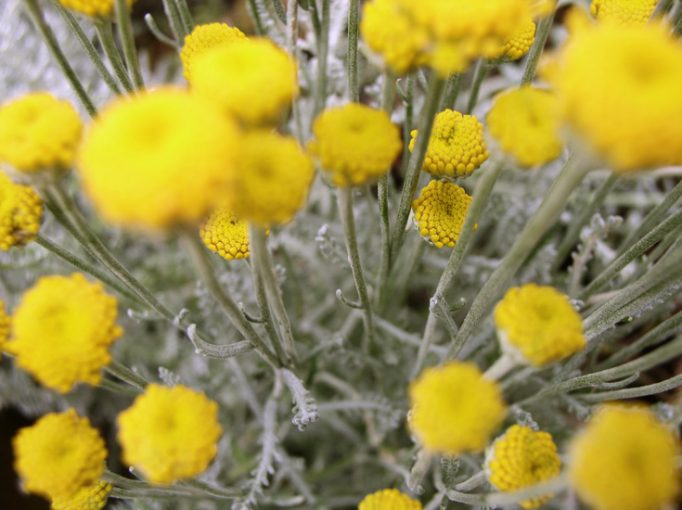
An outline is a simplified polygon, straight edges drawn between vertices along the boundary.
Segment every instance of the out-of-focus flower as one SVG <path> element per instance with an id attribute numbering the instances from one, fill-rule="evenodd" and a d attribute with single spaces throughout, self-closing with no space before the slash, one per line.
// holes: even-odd
<path id="1" fill-rule="evenodd" d="M 39 231 L 43 212 L 43 206 L 42 199 L 31 187 L 13 183 L 4 173 L 0 172 L 0 250 L 6 251 L 15 246 L 23 246 L 35 239 Z"/>
<path id="2" fill-rule="evenodd" d="M 590 6 L 590 10 L 594 17 L 601 22 L 605 22 L 614 23 L 622 25 L 639 26 L 646 24 L 650 19 L 657 5 L 657 0 L 593 0 Z"/>
<path id="3" fill-rule="evenodd" d="M 209 23 L 207 24 L 197 25 L 190 34 L 185 37 L 183 47 L 180 53 L 185 78 L 190 82 L 192 81 L 192 70 L 194 62 L 202 55 L 211 49 L 220 46 L 228 45 L 236 41 L 246 38 L 245 34 L 236 27 L 231 27 L 224 23 Z"/>
<path id="4" fill-rule="evenodd" d="M 358 510 L 422 510 L 422 506 L 420 502 L 395 489 L 384 489 L 368 495 L 359 503 Z"/>
<path id="5" fill-rule="evenodd" d="M 421 236 L 433 243 L 436 247 L 441 248 L 445 246 L 454 247 L 459 238 L 468 209 L 472 199 L 463 188 L 447 181 L 433 179 L 422 189 L 418 198 L 413 201 L 412 207 L 417 225 Z"/>
<path id="6" fill-rule="evenodd" d="M 106 505 L 109 495 L 112 490 L 112 485 L 100 480 L 89 486 L 85 487 L 80 490 L 71 498 L 58 498 L 52 500 L 51 510 L 102 510 Z"/>
<path id="7" fill-rule="evenodd" d="M 114 13 L 115 7 L 115 0 L 57 0 L 66 8 L 79 12 L 88 16 L 97 17 L 105 17 L 110 16 Z M 128 8 L 137 0 L 127 0 Z"/>
<path id="8" fill-rule="evenodd" d="M 0 299 L 0 355 L 4 349 L 9 337 L 11 323 L 11 319 L 6 310 L 4 301 Z"/>

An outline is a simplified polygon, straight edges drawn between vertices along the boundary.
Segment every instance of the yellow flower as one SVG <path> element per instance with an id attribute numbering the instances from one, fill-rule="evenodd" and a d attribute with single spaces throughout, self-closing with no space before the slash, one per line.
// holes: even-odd
<path id="1" fill-rule="evenodd" d="M 583 349 L 586 343 L 580 315 L 574 309 L 567 296 L 550 287 L 528 284 L 509 289 L 494 311 L 494 320 L 504 349 L 509 351 L 516 357 L 520 357 L 526 362 L 534 366 L 540 366 L 563 359 Z"/>
<path id="2" fill-rule="evenodd" d="M 395 489 L 384 489 L 368 495 L 359 503 L 358 510 L 422 510 L 422 506 L 420 502 Z"/>
<path id="3" fill-rule="evenodd" d="M 350 103 L 343 106 L 327 109 L 316 119 L 313 128 L 314 139 L 309 146 L 310 151 L 320 162 L 323 169 L 330 174 L 335 185 L 340 186 L 361 185 L 372 181 L 385 174 L 400 151 L 402 145 L 399 130 L 391 121 L 386 112 L 355 103 Z"/>
<path id="4" fill-rule="evenodd" d="M 226 207 L 233 211 L 238 217 L 265 227 L 289 222 L 305 203 L 313 176 L 313 166 L 310 159 L 293 138 L 282 136 L 272 132 L 255 130 L 244 135 L 239 151 L 239 171 L 235 173 L 226 194 Z"/>
<path id="5" fill-rule="evenodd" d="M 557 452 L 557 448 L 550 434 L 542 431 L 535 431 L 528 426 L 512 425 L 502 436 L 495 440 L 486 460 L 488 475 L 491 484 L 501 491 L 512 492 L 549 480 L 559 475 L 561 468 L 561 462 Z M 526 509 L 537 508 L 549 500 L 552 496 L 545 496 L 521 502 L 521 506 Z"/>
<path id="6" fill-rule="evenodd" d="M 104 463 L 107 453 L 104 442 L 96 429 L 92 427 L 88 419 L 80 416 L 72 409 L 62 413 L 50 413 L 39 419 L 34 425 L 20 429 L 13 441 L 15 468 L 26 490 L 56 500 L 73 498 L 82 488 L 88 487 L 101 477 L 104 470 Z"/>
<path id="7" fill-rule="evenodd" d="M 0 355 L 4 349 L 9 337 L 10 332 L 11 320 L 10 316 L 7 314 L 4 301 L 0 298 Z"/>
<path id="8" fill-rule="evenodd" d="M 536 26 L 532 18 L 529 16 L 521 23 L 513 34 L 505 41 L 503 51 L 503 57 L 510 60 L 517 60 L 524 56 L 530 49 L 535 38 Z"/>
<path id="9" fill-rule="evenodd" d="M 105 507 L 110 493 L 113 487 L 109 483 L 99 480 L 93 484 L 83 488 L 70 498 L 58 498 L 52 500 L 51 510 L 100 510 Z"/>
<path id="10" fill-rule="evenodd" d="M 630 27 L 607 23 L 592 27 L 586 26 L 572 34 L 548 76 L 554 83 L 564 119 L 574 130 L 583 139 L 617 171 L 629 171 L 669 164 L 681 164 L 682 158 L 682 93 L 682 43 L 669 35 L 665 26 L 657 23 L 636 27 Z"/>
<path id="11" fill-rule="evenodd" d="M 106 294 L 100 283 L 90 283 L 79 273 L 69 276 L 48 276 L 40 278 L 36 284 L 24 294 L 13 316 L 12 329 L 12 339 L 6 350 L 16 355 L 16 363 L 36 377 L 41 383 L 62 393 L 70 391 L 75 384 L 82 382 L 93 385 L 101 381 L 101 370 L 112 360 L 107 349 L 123 332 L 116 324 L 117 311 L 115 298 Z"/>
<path id="12" fill-rule="evenodd" d="M 234 169 L 239 133 L 235 125 L 205 101 L 178 89 L 165 88 L 141 93 L 131 98 L 118 99 L 102 112 L 85 138 L 79 160 L 79 168 L 86 192 L 104 218 L 119 225 L 155 229 L 174 226 L 183 223 L 196 224 L 219 203 Z"/>
<path id="13" fill-rule="evenodd" d="M 579 496 L 595 510 L 646 510 L 662 508 L 674 498 L 679 488 L 679 470 L 677 457 L 680 453 L 679 445 L 673 433 L 655 417 L 653 413 L 644 407 L 609 404 L 599 409 L 585 429 L 573 442 L 570 453 L 569 476 Z"/>
<path id="14" fill-rule="evenodd" d="M 7 163 L 19 171 L 28 173 L 46 169 L 67 169 L 72 166 L 76 150 L 81 138 L 82 122 L 77 112 L 68 102 L 60 100 L 49 94 L 40 92 L 27 94 L 0 107 L 0 163 Z"/>
<path id="15" fill-rule="evenodd" d="M 191 86 L 196 93 L 214 102 L 219 108 L 248 125 L 258 125 L 276 123 L 287 109 L 298 91 L 297 87 L 296 64 L 288 54 L 269 40 L 256 38 L 252 39 L 235 40 L 232 44 L 222 45 L 207 51 L 196 59 L 192 66 Z"/>
<path id="16" fill-rule="evenodd" d="M 647 23 L 651 17 L 657 4 L 657 0 L 592 0 L 590 7 L 590 11 L 595 18 L 601 22 L 607 22 L 632 26 L 643 25 Z"/>
<path id="17" fill-rule="evenodd" d="M 498 142 L 503 150 L 513 156 L 523 166 L 530 167 L 543 164 L 555 159 L 560 155 L 563 145 L 558 135 L 559 131 L 559 119 L 557 111 L 556 97 L 550 92 L 532 87 L 521 87 L 506 90 L 495 97 L 493 104 L 487 118 L 488 128 L 491 134 Z"/>
<path id="18" fill-rule="evenodd" d="M 42 200 L 38 194 L 29 186 L 14 184 L 4 173 L 0 172 L 0 250 L 6 251 L 15 246 L 23 246 L 33 240 L 39 232 L 43 210 Z"/>
<path id="19" fill-rule="evenodd" d="M 483 135 L 483 126 L 474 116 L 462 114 L 454 110 L 446 109 L 438 114 L 435 118 L 433 128 L 423 166 L 424 170 L 436 176 L 465 177 L 470 174 L 488 158 L 488 154 Z M 418 130 L 412 130 L 409 148 L 412 152 L 418 134 Z"/>
<path id="20" fill-rule="evenodd" d="M 248 223 L 235 217 L 231 211 L 224 209 L 219 209 L 212 213 L 208 219 L 201 227 L 200 232 L 200 236 L 205 245 L 212 251 L 218 254 L 228 260 L 249 258 L 249 246 Z"/>
<path id="21" fill-rule="evenodd" d="M 145 393 L 136 398 L 132 406 L 119 415 L 117 421 L 119 429 L 118 438 L 123 448 L 123 460 L 129 465 L 139 470 L 153 483 L 170 484 L 178 480 L 193 477 L 204 471 L 217 453 L 217 443 L 222 433 L 217 417 L 218 409 L 217 404 L 202 394 L 180 385 L 171 388 L 152 384 L 146 387 Z"/>
<path id="22" fill-rule="evenodd" d="M 209 23 L 207 24 L 197 25 L 190 34 L 185 37 L 183 47 L 180 53 L 180 57 L 183 65 L 184 75 L 187 81 L 191 81 L 193 65 L 197 58 L 213 48 L 224 45 L 228 45 L 235 41 L 243 39 L 246 37 L 242 31 L 235 27 L 231 27 L 224 23 Z"/>
<path id="23" fill-rule="evenodd" d="M 472 197 L 468 195 L 464 189 L 452 183 L 441 180 L 432 180 L 422 190 L 419 197 L 413 201 L 412 207 L 417 225 L 421 236 L 429 240 L 439 248 L 446 246 L 453 247 L 459 238 L 461 231 Z"/>
<path id="24" fill-rule="evenodd" d="M 115 5 L 115 0 L 57 0 L 66 8 L 79 12 L 88 16 L 97 17 L 101 16 L 106 17 L 111 15 L 114 13 Z M 129 8 L 135 0 L 127 0 Z"/>
<path id="25" fill-rule="evenodd" d="M 484 449 L 490 437 L 503 421 L 506 413 L 506 406 L 502 399 L 501 392 L 496 383 L 485 378 L 478 368 L 471 363 L 451 362 L 443 366 L 426 369 L 419 378 L 410 385 L 409 391 L 411 406 L 410 428 L 424 448 L 431 452 L 449 455 L 458 455 L 465 452 L 478 452 Z"/>

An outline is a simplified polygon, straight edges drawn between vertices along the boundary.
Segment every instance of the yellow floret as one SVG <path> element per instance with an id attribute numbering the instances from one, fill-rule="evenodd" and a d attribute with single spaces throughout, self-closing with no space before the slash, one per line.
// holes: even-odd
<path id="1" fill-rule="evenodd" d="M 201 227 L 200 232 L 200 236 L 205 245 L 212 251 L 229 260 L 248 258 L 250 253 L 249 246 L 248 223 L 237 218 L 231 211 L 224 209 L 219 209 L 212 213 L 208 219 Z"/>
<path id="2" fill-rule="evenodd" d="M 12 340 L 7 347 L 7 351 L 16 355 L 16 363 L 37 378 L 41 383 L 62 393 L 70 391 L 74 385 L 80 382 L 95 385 L 101 381 L 101 369 L 112 361 L 107 349 L 123 332 L 116 324 L 117 312 L 116 298 L 106 294 L 100 283 L 90 283 L 79 273 L 69 276 L 48 276 L 40 278 L 36 284 L 24 294 L 14 313 L 12 325 Z"/>
<path id="3" fill-rule="evenodd" d="M 6 251 L 15 246 L 23 246 L 35 239 L 39 231 L 43 212 L 43 205 L 40 196 L 29 186 L 14 184 L 4 173 L 0 172 L 0 250 Z"/>
<path id="4" fill-rule="evenodd" d="M 549 480 L 559 475 L 561 468 L 561 462 L 557 452 L 557 448 L 550 434 L 542 431 L 535 431 L 527 426 L 513 425 L 500 437 L 496 439 L 487 457 L 487 470 L 490 483 L 499 490 L 505 492 L 514 492 Z M 550 495 L 522 501 L 521 506 L 526 509 L 538 508 L 550 499 Z"/>
<path id="5" fill-rule="evenodd" d="M 115 101 L 102 112 L 85 138 L 78 165 L 86 192 L 106 220 L 123 226 L 152 229 L 172 227 L 178 224 L 197 224 L 211 210 L 217 206 L 235 169 L 236 153 L 239 142 L 239 133 L 235 125 L 210 104 L 182 90 L 167 88 L 141 93 L 131 98 L 122 98 Z"/>
<path id="6" fill-rule="evenodd" d="M 368 495 L 359 503 L 358 510 L 422 510 L 422 506 L 420 502 L 395 489 L 384 489 Z"/>
<path id="7" fill-rule="evenodd" d="M 511 88 L 496 96 L 487 118 L 489 132 L 496 140 L 504 151 L 512 155 L 522 166 L 529 167 L 544 164 L 557 158 L 561 153 L 563 145 L 559 135 L 559 121 L 556 98 L 551 92 L 530 87 Z"/>
<path id="8" fill-rule="evenodd" d="M 88 16 L 97 17 L 105 17 L 110 16 L 114 13 L 115 7 L 115 0 L 57 0 L 66 8 L 79 12 Z M 127 0 L 128 7 L 130 7 L 135 0 Z"/>
<path id="9" fill-rule="evenodd" d="M 656 419 L 654 414 L 645 407 L 625 406 L 609 404 L 598 410 L 583 432 L 576 437 L 571 447 L 569 475 L 574 488 L 582 500 L 596 510 L 644 510 L 659 509 L 672 502 L 679 489 L 679 470 L 678 457 L 680 450 L 678 441 L 670 430 Z"/>
<path id="10" fill-rule="evenodd" d="M 106 506 L 109 494 L 112 490 L 112 485 L 100 480 L 93 484 L 80 490 L 72 498 L 58 498 L 52 500 L 51 510 L 101 510 Z"/>
<path id="11" fill-rule="evenodd" d="M 527 284 L 521 287 L 511 288 L 495 308 L 494 319 L 504 349 L 510 352 L 516 358 L 520 357 L 524 361 L 534 366 L 540 366 L 563 359 L 583 349 L 586 343 L 580 315 L 574 309 L 567 296 L 550 287 L 538 286 L 534 284 Z"/>
<path id="12" fill-rule="evenodd" d="M 549 68 L 548 78 L 554 83 L 563 118 L 584 141 L 616 171 L 628 171 L 682 163 L 682 93 L 682 43 L 668 34 L 668 27 L 654 22 L 643 26 L 631 27 L 607 23 L 594 26 L 584 25 L 572 34 L 555 64 Z"/>
<path id="13" fill-rule="evenodd" d="M 438 114 L 435 118 L 433 128 L 422 169 L 436 176 L 463 177 L 469 175 L 485 161 L 489 155 L 485 144 L 482 125 L 474 116 L 462 114 L 454 110 L 446 109 Z M 412 152 L 418 134 L 418 130 L 412 130 L 409 148 Z"/>
<path id="14" fill-rule="evenodd" d="M 216 47 L 229 44 L 246 37 L 242 31 L 235 27 L 231 27 L 224 23 L 209 23 L 207 24 L 197 25 L 190 34 L 185 37 L 183 47 L 180 53 L 185 78 L 191 82 L 193 64 L 198 58 L 209 50 Z"/>
<path id="15" fill-rule="evenodd" d="M 176 481 L 193 477 L 203 472 L 215 456 L 217 451 L 217 443 L 222 433 L 217 417 L 218 409 L 217 404 L 202 394 L 180 385 L 171 388 L 152 384 L 146 388 L 144 393 L 135 399 L 133 405 L 118 416 L 118 439 L 123 449 L 123 460 L 129 465 L 139 470 L 153 483 L 170 484 Z"/>
<path id="16" fill-rule="evenodd" d="M 454 247 L 459 237 L 472 197 L 468 195 L 464 189 L 452 183 L 441 180 L 432 180 L 422 190 L 419 197 L 413 201 L 412 207 L 417 225 L 421 236 L 433 243 L 436 247 L 441 248 L 445 246 Z"/>
<path id="17" fill-rule="evenodd" d="M 410 385 L 409 391 L 411 406 L 410 428 L 425 449 L 432 452 L 455 456 L 465 452 L 480 452 L 486 447 L 490 437 L 502 422 L 506 414 L 506 407 L 500 390 L 496 383 L 485 378 L 478 368 L 471 363 L 452 362 L 439 367 L 426 369 L 419 378 Z"/>
<path id="18" fill-rule="evenodd" d="M 13 446 L 15 458 L 15 468 L 21 479 L 24 487 L 29 492 L 39 494 L 54 500 L 71 499 L 82 489 L 91 485 L 100 478 L 104 470 L 104 463 L 107 453 L 104 442 L 96 429 L 91 426 L 87 418 L 78 416 L 74 409 L 61 413 L 51 413 L 42 417 L 32 426 L 21 429 L 13 439 Z"/>
<path id="19" fill-rule="evenodd" d="M 27 173 L 52 169 L 62 170 L 70 168 L 73 163 L 77 147 L 80 141 L 82 130 L 82 122 L 77 112 L 68 102 L 60 100 L 47 93 L 30 93 L 0 107 L 0 163 L 7 163 L 19 171 Z"/>
<path id="20" fill-rule="evenodd" d="M 593 16 L 601 22 L 606 22 L 632 26 L 640 26 L 646 24 L 652 16 L 657 4 L 657 0 L 592 0 L 590 10 Z"/>
<path id="21" fill-rule="evenodd" d="M 275 124 L 289 108 L 291 101 L 298 94 L 295 62 L 288 54 L 269 40 L 255 38 L 239 40 L 208 50 L 197 58 L 193 65 L 191 80 L 192 89 L 198 94 L 215 103 L 218 108 L 249 125 Z"/>
<path id="22" fill-rule="evenodd" d="M 530 16 L 523 21 L 512 35 L 512 36 L 505 41 L 503 52 L 503 57 L 510 60 L 517 60 L 524 56 L 530 49 L 535 38 L 536 26 L 532 18 Z"/>
<path id="23" fill-rule="evenodd" d="M 11 317 L 7 314 L 4 301 L 0 298 L 0 354 L 2 353 L 9 338 L 11 322 Z"/>
<path id="24" fill-rule="evenodd" d="M 333 183 L 337 186 L 348 186 L 361 185 L 375 180 L 386 173 L 399 153 L 402 145 L 399 129 L 391 121 L 386 112 L 355 103 L 350 103 L 343 106 L 327 109 L 316 119 L 313 128 L 314 139 L 309 146 L 310 151 L 320 162 L 323 169 L 331 175 Z"/>
<path id="25" fill-rule="evenodd" d="M 314 173 L 311 160 L 299 145 L 295 139 L 279 135 L 273 132 L 256 130 L 248 133 L 244 136 L 239 152 L 239 171 L 235 173 L 225 196 L 226 202 L 225 206 L 231 210 L 239 217 L 264 227 L 286 223 L 292 220 L 294 216 L 305 204 Z"/>

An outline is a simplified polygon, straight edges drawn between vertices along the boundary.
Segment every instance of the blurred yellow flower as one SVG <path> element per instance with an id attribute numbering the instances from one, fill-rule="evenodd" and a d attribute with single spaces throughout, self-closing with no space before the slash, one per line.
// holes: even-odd
<path id="1" fill-rule="evenodd" d="M 517 60 L 527 54 L 531 47 L 535 39 L 536 26 L 531 16 L 528 16 L 518 27 L 512 35 L 506 40 L 504 44 L 502 57 L 511 60 Z"/>
<path id="2" fill-rule="evenodd" d="M 104 17 L 112 15 L 115 9 L 115 0 L 58 0 L 64 7 L 92 17 Z M 137 0 L 126 0 L 129 7 Z"/>
<path id="3" fill-rule="evenodd" d="M 0 250 L 7 251 L 14 246 L 23 246 L 35 239 L 39 231 L 43 212 L 43 206 L 42 199 L 31 187 L 13 183 L 5 174 L 0 171 Z"/>
<path id="4" fill-rule="evenodd" d="M 112 490 L 112 485 L 100 480 L 89 486 L 85 487 L 80 490 L 71 498 L 58 498 L 52 500 L 51 510 L 101 510 L 106 506 L 109 494 Z"/>
<path id="5" fill-rule="evenodd" d="M 228 45 L 233 42 L 246 38 L 245 34 L 236 27 L 231 27 L 224 23 L 209 23 L 207 24 L 197 25 L 190 34 L 185 37 L 184 44 L 180 53 L 185 78 L 190 82 L 192 81 L 192 71 L 193 65 L 200 56 L 205 54 L 209 50 L 219 46 Z"/>
<path id="6" fill-rule="evenodd" d="M 466 215 L 472 199 L 463 188 L 448 181 L 433 179 L 422 189 L 418 198 L 413 201 L 412 206 L 414 217 L 419 229 L 420 235 L 431 242 L 440 249 L 445 246 L 454 247 L 459 238 Z"/>
<path id="7" fill-rule="evenodd" d="M 422 506 L 420 502 L 395 489 L 384 489 L 368 495 L 359 503 L 358 510 L 422 510 Z"/>
<path id="8" fill-rule="evenodd" d="M 4 301 L 0 298 L 0 356 L 4 349 L 9 338 L 10 333 L 11 319 L 6 310 Z"/>
<path id="9" fill-rule="evenodd" d="M 643 25 L 649 21 L 657 5 L 657 0 L 592 0 L 590 7 L 590 11 L 595 18 L 601 22 L 606 22 L 632 26 Z"/>
<path id="10" fill-rule="evenodd" d="M 204 224 L 200 227 L 200 236 L 204 244 L 211 250 L 227 260 L 241 259 L 248 258 L 250 253 L 249 246 L 248 224 L 246 221 L 238 219 L 232 212 L 226 209 L 218 209 L 212 213 Z"/>

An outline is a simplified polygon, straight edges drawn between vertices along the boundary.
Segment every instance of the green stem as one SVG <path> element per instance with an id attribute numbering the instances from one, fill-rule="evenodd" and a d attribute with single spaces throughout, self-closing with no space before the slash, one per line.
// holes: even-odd
<path id="1" fill-rule="evenodd" d="M 455 110 L 457 101 L 461 87 L 463 73 L 459 73 L 450 76 L 447 81 L 445 92 L 439 109 L 441 111 L 445 109 L 451 109 Z"/>
<path id="2" fill-rule="evenodd" d="M 491 67 L 489 63 L 484 59 L 479 59 L 474 70 L 474 74 L 472 79 L 472 83 L 465 113 L 470 115 L 477 103 L 480 91 L 481 84 L 487 75 Z"/>
<path id="3" fill-rule="evenodd" d="M 352 102 L 359 102 L 360 93 L 358 75 L 358 38 L 359 16 L 359 0 L 350 0 L 348 16 L 348 82 L 348 87 L 349 97 Z"/>
<path id="4" fill-rule="evenodd" d="M 105 371 L 124 382 L 140 390 L 144 390 L 149 383 L 148 381 L 134 372 L 124 365 L 114 360 L 112 360 L 109 365 L 105 367 Z"/>
<path id="5" fill-rule="evenodd" d="M 330 0 L 322 0 L 322 5 L 321 24 L 319 37 L 317 41 L 317 73 L 314 102 L 313 114 L 311 120 L 311 124 L 320 112 L 324 109 L 327 95 L 327 68 L 329 48 L 330 12 Z"/>
<path id="6" fill-rule="evenodd" d="M 255 0 L 248 0 L 249 6 L 249 10 L 253 19 L 256 30 L 256 34 L 260 36 L 266 35 L 266 31 L 262 22 L 258 8 Z"/>
<path id="7" fill-rule="evenodd" d="M 286 14 L 281 0 L 269 0 L 278 19 L 284 24 L 286 24 Z"/>
<path id="8" fill-rule="evenodd" d="M 194 27 L 194 21 L 190 11 L 186 0 L 174 0 L 175 4 L 185 35 L 187 35 L 191 33 Z"/>
<path id="9" fill-rule="evenodd" d="M 584 396 L 583 399 L 589 402 L 593 402 L 614 401 L 618 400 L 639 398 L 657 394 L 672 390 L 682 385 L 682 374 L 681 374 L 660 382 L 648 385 L 638 387 L 612 391 L 596 393 L 592 393 Z"/>
<path id="10" fill-rule="evenodd" d="M 176 5 L 173 0 L 163 0 L 164 12 L 168 20 L 175 39 L 177 40 L 180 46 L 182 46 L 186 35 L 182 21 Z"/>
<path id="11" fill-rule="evenodd" d="M 554 20 L 555 12 L 554 9 L 551 14 L 540 20 L 538 24 L 534 41 L 528 54 L 526 60 L 524 71 L 521 82 L 521 85 L 526 85 L 532 82 L 534 78 L 539 60 L 542 54 Z"/>
<path id="12" fill-rule="evenodd" d="M 112 30 L 111 22 L 108 20 L 97 18 L 94 21 L 95 28 L 104 52 L 108 59 L 121 86 L 128 92 L 133 92 L 133 87 L 128 76 L 115 41 Z"/>
<path id="13" fill-rule="evenodd" d="M 144 20 L 147 26 L 152 33 L 157 39 L 159 41 L 171 47 L 177 51 L 180 47 L 179 43 L 174 39 L 166 35 L 160 28 L 151 14 L 147 13 L 144 17 Z"/>
<path id="14" fill-rule="evenodd" d="M 135 88 L 140 89 L 144 87 L 144 85 L 140 68 L 133 32 L 129 6 L 126 0 L 115 0 L 116 16 L 119 36 L 122 46 L 127 68 Z"/>

